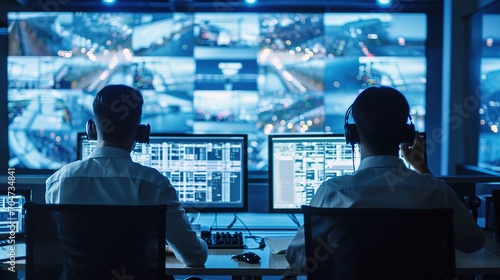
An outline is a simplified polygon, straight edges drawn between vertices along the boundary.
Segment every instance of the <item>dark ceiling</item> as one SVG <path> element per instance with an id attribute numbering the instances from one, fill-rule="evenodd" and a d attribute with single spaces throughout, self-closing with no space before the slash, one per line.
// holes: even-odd
<path id="1" fill-rule="evenodd" d="M 128 10 L 139 11 L 137 9 L 157 11 L 218 11 L 220 12 L 261 10 L 272 11 L 281 11 L 296 10 L 300 12 L 312 12 L 321 10 L 324 11 L 356 8 L 365 11 L 369 11 L 378 12 L 382 10 L 389 12 L 414 11 L 412 10 L 432 9 L 432 6 L 440 7 L 443 0 L 393 0 L 393 5 L 389 7 L 382 9 L 376 4 L 376 0 L 257 0 L 256 4 L 252 6 L 248 6 L 241 0 L 129 0 L 116 0 L 115 5 L 109 6 L 102 3 L 102 0 L 2 0 L 9 3 L 2 8 L 10 10 L 15 9 L 26 9 L 43 11 L 108 10 Z"/>

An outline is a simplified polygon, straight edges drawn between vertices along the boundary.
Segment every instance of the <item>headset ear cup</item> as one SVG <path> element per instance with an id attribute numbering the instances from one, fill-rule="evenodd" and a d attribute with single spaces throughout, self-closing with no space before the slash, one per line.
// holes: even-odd
<path id="1" fill-rule="evenodd" d="M 87 138 L 90 140 L 97 140 L 97 132 L 95 122 L 91 119 L 89 119 L 86 124 L 86 130 Z"/>
<path id="2" fill-rule="evenodd" d="M 150 140 L 150 133 L 151 127 L 148 123 L 147 125 L 139 125 L 137 129 L 136 136 L 136 142 L 141 143 L 145 143 L 149 144 Z"/>
<path id="3" fill-rule="evenodd" d="M 352 144 L 350 145 L 358 144 L 360 141 L 359 136 L 356 125 L 354 124 L 352 124 L 346 123 L 344 127 L 345 136 L 346 140 L 346 144 Z"/>

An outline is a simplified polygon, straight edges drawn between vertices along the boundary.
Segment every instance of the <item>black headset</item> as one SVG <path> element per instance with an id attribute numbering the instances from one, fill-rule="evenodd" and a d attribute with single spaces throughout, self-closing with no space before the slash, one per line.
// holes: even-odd
<path id="1" fill-rule="evenodd" d="M 348 122 L 349 115 L 352 113 L 352 104 L 347 110 L 345 116 L 344 132 L 346 141 L 346 144 L 354 145 L 359 143 L 360 139 L 358 131 L 356 125 Z M 407 116 L 410 122 L 409 124 L 406 124 L 403 130 L 403 134 L 401 140 L 401 144 L 413 144 L 415 135 L 415 127 L 413 123 L 412 124 L 412 119 L 410 115 Z"/>
<path id="2" fill-rule="evenodd" d="M 143 124 L 139 125 L 137 129 L 135 141 L 139 143 L 145 143 L 149 144 L 150 140 L 150 133 L 151 127 L 148 123 L 147 125 Z M 95 122 L 91 119 L 89 119 L 86 124 L 86 133 L 89 140 L 97 140 L 97 133 L 96 126 Z"/>

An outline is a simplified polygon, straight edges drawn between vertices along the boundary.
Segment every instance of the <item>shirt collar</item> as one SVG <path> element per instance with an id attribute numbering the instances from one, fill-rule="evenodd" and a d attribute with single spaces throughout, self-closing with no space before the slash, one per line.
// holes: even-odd
<path id="1" fill-rule="evenodd" d="M 375 167 L 398 167 L 402 164 L 405 168 L 406 167 L 403 161 L 403 160 L 398 157 L 394 156 L 372 156 L 362 159 L 361 161 L 358 170 Z"/>
<path id="2" fill-rule="evenodd" d="M 114 147 L 97 147 L 90 153 L 89 158 L 107 157 L 110 158 L 120 158 L 132 160 L 131 159 L 130 153 L 123 149 Z"/>

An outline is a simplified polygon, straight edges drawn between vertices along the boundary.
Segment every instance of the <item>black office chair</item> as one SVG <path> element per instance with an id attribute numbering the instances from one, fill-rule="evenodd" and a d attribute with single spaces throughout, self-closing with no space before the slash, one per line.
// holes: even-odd
<path id="1" fill-rule="evenodd" d="M 307 265 L 307 280 L 315 280 L 386 279 L 453 279 L 455 275 L 455 256 L 453 226 L 452 221 L 453 209 L 389 209 L 357 208 L 318 208 L 307 206 L 301 206 L 304 217 L 305 241 Z"/>
<path id="2" fill-rule="evenodd" d="M 76 279 L 94 280 L 127 279 L 141 280 L 161 279 L 165 278 L 165 233 L 166 205 L 147 206 L 103 205 L 80 205 L 40 204 L 29 202 L 25 204 L 26 214 L 26 280 Z"/>

